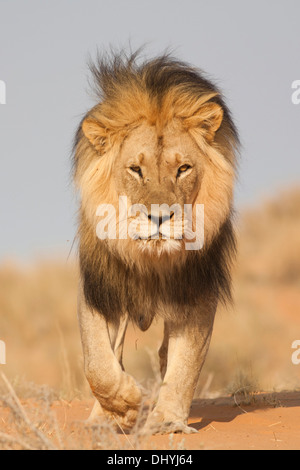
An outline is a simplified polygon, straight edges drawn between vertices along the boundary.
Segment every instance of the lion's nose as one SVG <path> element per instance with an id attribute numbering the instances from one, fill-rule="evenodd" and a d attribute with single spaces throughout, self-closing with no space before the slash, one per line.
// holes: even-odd
<path id="1" fill-rule="evenodd" d="M 171 220 L 174 215 L 174 211 L 172 211 L 165 214 L 160 214 L 159 216 L 155 215 L 152 214 L 148 215 L 149 220 L 156 224 L 159 227 L 165 222 L 169 220 Z"/>

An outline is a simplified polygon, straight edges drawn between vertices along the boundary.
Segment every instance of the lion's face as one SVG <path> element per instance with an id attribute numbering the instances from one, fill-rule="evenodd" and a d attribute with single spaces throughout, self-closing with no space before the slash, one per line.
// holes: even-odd
<path id="1" fill-rule="evenodd" d="M 119 196 L 126 196 L 128 203 L 128 224 L 131 228 L 129 236 L 141 249 L 153 253 L 172 252 L 182 248 L 184 240 L 188 222 L 184 216 L 184 209 L 187 204 L 192 207 L 198 192 L 204 170 L 204 165 L 200 150 L 190 135 L 181 127 L 179 122 L 174 121 L 159 134 L 155 126 L 144 123 L 132 131 L 123 143 L 120 154 L 114 169 L 115 186 Z"/>
<path id="2" fill-rule="evenodd" d="M 98 206 L 115 206 L 108 221 L 116 219 L 112 237 L 107 237 L 108 248 L 117 252 L 130 264 L 148 258 L 161 260 L 161 255 L 180 261 L 186 258 L 187 250 L 208 247 L 230 215 L 231 210 L 235 172 L 235 146 L 237 142 L 235 131 L 225 106 L 218 94 L 205 81 L 195 88 L 189 86 L 191 75 L 187 74 L 187 84 L 171 84 L 169 88 L 159 87 L 155 92 L 148 89 L 154 76 L 147 77 L 142 73 L 128 78 L 126 74 L 120 82 L 117 76 L 109 80 L 107 96 L 84 117 L 78 132 L 75 158 L 76 180 L 81 193 L 81 212 L 82 216 L 81 233 L 96 237 L 99 218 Z M 111 80 L 116 80 L 116 89 L 112 88 Z M 193 245 L 196 240 L 196 248 L 187 248 L 188 244 Z M 198 218 L 198 210 L 202 205 L 203 211 Z M 119 205 L 126 198 L 126 207 Z M 159 69 L 157 79 L 163 71 Z M 202 218 L 201 227 L 197 222 Z"/>

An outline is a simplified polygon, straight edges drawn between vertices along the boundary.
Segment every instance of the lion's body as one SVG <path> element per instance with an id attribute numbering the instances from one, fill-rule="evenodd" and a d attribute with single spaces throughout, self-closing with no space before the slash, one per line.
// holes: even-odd
<path id="1" fill-rule="evenodd" d="M 105 353 L 102 345 L 91 346 L 95 321 L 102 322 L 109 339 L 108 366 L 112 367 L 115 360 L 110 354 L 117 348 L 121 350 L 128 318 L 144 330 L 149 327 L 155 315 L 163 317 L 167 328 L 160 354 L 162 365 L 170 385 L 168 402 L 172 403 L 172 387 L 180 387 L 180 380 L 173 384 L 176 365 L 181 368 L 187 360 L 190 368 L 195 360 L 194 369 L 181 385 L 186 405 L 176 418 L 175 396 L 172 410 L 165 415 L 165 391 L 161 391 L 158 405 L 149 420 L 149 424 L 171 422 L 170 430 L 185 430 L 188 409 L 196 382 L 207 350 L 217 302 L 230 299 L 230 266 L 235 247 L 232 223 L 232 199 L 238 138 L 228 110 L 216 88 L 192 68 L 164 56 L 137 67 L 133 58 L 126 60 L 116 56 L 111 63 L 103 62 L 93 71 L 100 94 L 100 102 L 83 119 L 76 136 L 74 165 L 76 182 L 81 193 L 80 225 L 81 309 L 79 313 L 87 373 L 93 391 L 104 409 L 124 418 L 124 422 L 131 423 L 133 410 L 137 410 L 139 401 L 126 407 L 120 405 L 125 398 L 122 381 L 131 382 L 126 395 L 137 394 L 131 379 L 115 365 L 119 388 L 108 394 L 110 381 L 108 376 L 101 384 L 95 376 L 103 374 L 103 363 L 95 364 L 95 357 Z M 97 207 L 101 204 L 117 205 L 120 196 L 128 198 L 130 205 L 142 204 L 144 208 L 151 211 L 153 204 L 184 208 L 189 204 L 192 208 L 192 228 L 196 231 L 196 207 L 200 204 L 204 205 L 204 246 L 197 250 L 187 250 L 187 238 L 175 234 L 186 227 L 186 221 L 171 214 L 153 217 L 140 213 L 139 226 L 132 237 L 121 231 L 120 217 L 117 228 L 119 238 L 102 240 L 96 235 Z M 172 236 L 166 239 L 164 231 L 167 223 L 172 227 Z M 170 354 L 170 344 L 178 337 L 172 358 Z M 119 396 L 112 406 L 107 397 Z M 159 234 L 157 238 L 147 235 L 157 230 Z M 122 339 L 117 346 L 118 329 Z M 95 313 L 101 320 L 94 320 Z M 132 215 L 129 221 L 137 221 Z M 166 353 L 170 355 L 167 365 Z"/>

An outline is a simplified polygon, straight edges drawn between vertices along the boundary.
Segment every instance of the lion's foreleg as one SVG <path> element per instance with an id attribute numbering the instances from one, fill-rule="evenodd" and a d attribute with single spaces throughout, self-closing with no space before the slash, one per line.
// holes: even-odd
<path id="1" fill-rule="evenodd" d="M 123 370 L 124 370 L 123 361 L 122 362 L 123 356 L 123 350 L 126 331 L 128 324 L 128 314 L 124 315 L 117 324 L 107 324 L 111 345 L 115 355 Z M 97 399 L 96 399 L 92 410 L 88 419 L 91 423 L 101 416 L 105 415 L 105 412 Z"/>
<path id="2" fill-rule="evenodd" d="M 123 361 L 123 352 L 125 336 L 128 324 L 128 314 L 125 314 L 120 320 L 117 325 L 108 325 L 111 342 L 114 353 L 123 370 L 124 370 Z"/>
<path id="3" fill-rule="evenodd" d="M 201 369 L 207 353 L 211 337 L 215 312 L 215 307 L 206 307 L 206 311 L 203 311 L 197 315 L 193 315 L 193 319 L 190 323 L 181 325 L 169 322 L 168 327 L 169 338 L 167 368 L 161 388 L 156 406 L 149 416 L 146 423 L 146 429 L 153 433 L 183 432 L 188 433 L 195 432 L 196 430 L 187 426 L 188 418 L 191 404 Z"/>
<path id="4" fill-rule="evenodd" d="M 117 421 L 124 426 L 131 426 L 134 422 L 136 418 L 141 400 L 141 391 L 132 377 L 124 372 L 113 350 L 121 360 L 124 337 L 127 323 L 124 319 L 122 332 L 116 331 L 112 328 L 109 332 L 109 325 L 103 316 L 89 308 L 86 304 L 81 286 L 79 292 L 78 312 L 84 359 L 85 373 L 93 393 L 102 407 L 95 406 L 91 416 L 92 419 L 103 411 L 107 414 L 111 414 L 120 421 Z"/>

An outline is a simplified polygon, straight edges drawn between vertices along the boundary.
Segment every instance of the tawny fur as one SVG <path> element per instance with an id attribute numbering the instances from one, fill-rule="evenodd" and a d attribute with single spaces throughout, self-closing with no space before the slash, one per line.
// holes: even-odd
<path id="1" fill-rule="evenodd" d="M 126 315 L 143 330 L 149 327 L 156 314 L 164 318 L 167 334 L 160 352 L 163 373 L 168 386 L 163 388 L 156 406 L 148 421 L 149 425 L 171 431 L 191 432 L 186 426 L 189 408 L 198 377 L 208 348 L 216 306 L 219 300 L 226 302 L 231 299 L 231 285 L 230 270 L 235 251 L 235 239 L 232 221 L 233 209 L 233 190 L 236 172 L 236 156 L 239 145 L 238 134 L 219 90 L 197 70 L 166 55 L 140 65 L 135 55 L 128 57 L 120 54 L 91 66 L 100 102 L 81 120 L 74 144 L 74 178 L 81 195 L 79 230 L 79 247 L 81 278 L 79 316 L 85 356 L 85 368 L 91 387 L 103 410 L 115 414 L 127 424 L 137 414 L 139 395 L 131 379 L 123 372 L 104 344 L 109 344 L 109 328 L 116 327 Z M 134 240 L 130 238 L 119 240 L 100 240 L 96 235 L 97 207 L 101 204 L 111 204 L 117 209 L 120 196 L 126 196 L 130 204 L 142 203 L 148 209 L 153 204 L 190 204 L 193 208 L 193 227 L 196 227 L 196 205 L 204 204 L 204 245 L 201 250 L 189 251 L 185 249 L 186 240 Z M 105 356 L 114 366 L 114 379 L 108 380 L 106 366 L 103 361 Z M 137 400 L 128 406 L 125 390 Z M 181 378 L 177 376 L 177 364 L 181 371 Z M 101 330 L 93 333 L 96 323 Z M 106 377 L 107 384 L 101 382 L 101 377 Z M 110 396 L 111 382 L 115 391 Z M 185 170 L 179 174 L 181 166 Z"/>

